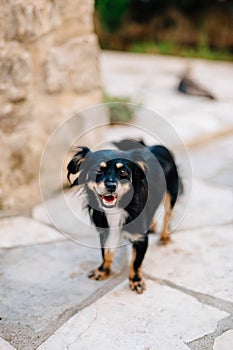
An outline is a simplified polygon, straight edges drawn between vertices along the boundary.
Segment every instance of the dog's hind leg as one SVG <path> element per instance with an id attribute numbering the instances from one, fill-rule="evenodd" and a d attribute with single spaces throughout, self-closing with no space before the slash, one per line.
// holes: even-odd
<path id="1" fill-rule="evenodd" d="M 149 233 L 155 233 L 156 231 L 156 227 L 157 225 L 155 219 L 153 218 L 149 229 L 148 232 Z"/>
<path id="2" fill-rule="evenodd" d="M 133 243 L 132 259 L 131 261 L 129 273 L 130 288 L 134 291 L 135 291 L 139 294 L 143 293 L 143 292 L 146 288 L 145 282 L 143 281 L 142 276 L 141 266 L 148 246 L 148 237 L 146 234 L 142 239 Z"/>
<path id="3" fill-rule="evenodd" d="M 171 240 L 171 239 L 168 227 L 171 217 L 172 213 L 172 209 L 171 198 L 170 194 L 167 192 L 165 196 L 164 205 L 165 209 L 165 213 L 164 218 L 162 232 L 161 234 L 159 243 L 162 245 L 164 245 L 168 244 Z"/>

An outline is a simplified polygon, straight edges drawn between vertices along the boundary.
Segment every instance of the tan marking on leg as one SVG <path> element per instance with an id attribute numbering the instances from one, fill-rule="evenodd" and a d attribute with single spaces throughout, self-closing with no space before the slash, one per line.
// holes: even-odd
<path id="1" fill-rule="evenodd" d="M 155 233 L 157 224 L 156 223 L 156 222 L 153 218 L 149 229 L 149 233 Z"/>
<path id="2" fill-rule="evenodd" d="M 111 267 L 113 260 L 114 256 L 114 252 L 112 250 L 108 249 L 107 248 L 104 254 L 104 268 L 111 269 Z"/>
<path id="3" fill-rule="evenodd" d="M 132 279 L 135 274 L 134 267 L 134 262 L 136 258 L 136 250 L 133 246 L 132 251 L 132 255 L 129 271 L 129 279 Z"/>
<path id="4" fill-rule="evenodd" d="M 170 201 L 170 196 L 167 192 L 164 200 L 165 212 L 163 226 L 163 227 L 160 239 L 160 244 L 162 244 L 164 245 L 170 242 L 171 240 L 170 234 L 168 228 L 169 223 L 171 218 L 172 212 Z"/>
<path id="5" fill-rule="evenodd" d="M 109 277 L 111 273 L 111 267 L 114 255 L 114 253 L 112 250 L 108 249 L 106 249 L 104 253 L 104 260 L 102 265 L 98 268 L 94 270 L 89 273 L 88 277 L 95 280 L 103 280 Z"/>
<path id="6" fill-rule="evenodd" d="M 136 272 L 134 269 L 134 262 L 136 258 L 136 250 L 133 246 L 132 255 L 132 257 L 129 270 L 129 282 L 131 290 L 135 291 L 139 294 L 142 294 L 146 289 L 146 285 L 142 278 L 142 270 L 140 266 Z M 134 281 L 133 279 L 136 275 L 137 276 L 137 280 Z"/>

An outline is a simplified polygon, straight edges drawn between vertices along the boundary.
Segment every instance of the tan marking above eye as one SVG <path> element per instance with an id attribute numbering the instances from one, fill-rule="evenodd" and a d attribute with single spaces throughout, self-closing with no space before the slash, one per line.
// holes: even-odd
<path id="1" fill-rule="evenodd" d="M 105 162 L 101 162 L 100 165 L 100 167 L 105 168 L 107 167 L 107 164 Z"/>
<path id="2" fill-rule="evenodd" d="M 123 164 L 119 162 L 120 163 L 116 163 L 116 167 L 119 168 L 123 167 Z"/>

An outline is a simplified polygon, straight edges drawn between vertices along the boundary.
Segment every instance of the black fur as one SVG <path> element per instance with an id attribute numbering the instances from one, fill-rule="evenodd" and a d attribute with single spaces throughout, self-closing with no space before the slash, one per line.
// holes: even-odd
<path id="1" fill-rule="evenodd" d="M 115 143 L 119 150 L 104 150 L 93 152 L 87 147 L 80 147 L 67 166 L 68 171 L 67 176 L 70 182 L 70 175 L 78 174 L 77 178 L 71 184 L 71 186 L 79 186 L 86 192 L 87 198 L 87 205 L 91 219 L 99 232 L 102 252 L 103 262 L 97 270 L 92 271 L 89 277 L 96 279 L 105 279 L 110 273 L 110 269 L 112 256 L 106 243 L 113 230 L 108 221 L 109 208 L 117 208 L 121 210 L 124 215 L 120 221 L 120 230 L 127 232 L 132 242 L 135 255 L 130 271 L 130 284 L 132 289 L 140 293 L 144 290 L 144 284 L 141 280 L 140 267 L 147 249 L 148 241 L 148 233 L 150 233 L 154 215 L 165 194 L 169 193 L 170 209 L 174 207 L 178 194 L 182 192 L 183 188 L 173 156 L 169 150 L 163 146 L 158 145 L 147 147 L 142 140 L 137 141 L 133 140 L 123 140 Z"/>
<path id="2" fill-rule="evenodd" d="M 163 170 L 166 181 L 167 189 L 168 192 L 171 196 L 171 207 L 173 208 L 177 199 L 178 195 L 183 193 L 183 185 L 181 179 L 178 174 L 178 170 L 174 160 L 174 157 L 170 151 L 165 147 L 161 145 L 157 145 L 149 147 L 148 148 L 156 158 L 160 164 Z M 127 151 L 128 149 L 138 148 L 142 149 L 145 145 L 144 141 L 140 139 L 140 140 L 136 141 L 134 140 L 126 139 L 119 142 L 113 142 L 119 149 Z"/>

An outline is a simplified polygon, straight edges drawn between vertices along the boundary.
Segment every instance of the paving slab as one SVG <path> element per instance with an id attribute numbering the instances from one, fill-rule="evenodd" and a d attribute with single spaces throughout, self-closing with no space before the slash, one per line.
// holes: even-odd
<path id="1" fill-rule="evenodd" d="M 226 137 L 218 139 L 203 145 L 192 148 L 189 151 L 192 162 L 194 176 L 200 179 L 207 180 L 210 184 L 233 187 L 233 178 L 232 174 L 233 170 L 233 134 Z"/>
<path id="2" fill-rule="evenodd" d="M 90 224 L 90 220 L 87 210 L 86 212 L 83 208 L 82 196 L 77 193 L 77 188 L 70 188 L 65 191 L 61 191 L 52 197 L 48 199 L 43 200 L 43 202 L 37 205 L 32 209 L 31 214 L 33 219 L 40 221 L 44 223 L 51 224 L 55 223 L 62 228 L 69 227 L 69 225 L 73 226 L 71 220 L 71 225 L 69 219 L 71 214 L 66 214 L 70 211 L 79 216 L 82 221 Z"/>
<path id="3" fill-rule="evenodd" d="M 144 265 L 144 271 L 154 277 L 169 281 L 179 286 L 185 287 L 190 290 L 202 293 L 221 299 L 228 301 L 233 302 L 233 281 L 232 277 L 233 267 L 233 234 L 233 225 L 218 225 L 201 229 L 177 233 L 172 236 L 173 240 L 171 244 L 165 247 L 158 246 L 155 237 L 151 237 L 151 242 L 146 257 Z"/>
<path id="4" fill-rule="evenodd" d="M 0 338 L 0 350 L 15 350 L 15 348 L 9 344 L 9 343 L 4 340 L 5 339 Z"/>
<path id="5" fill-rule="evenodd" d="M 205 181 L 198 180 L 194 178 L 191 184 L 186 183 L 185 186 L 193 186 L 192 191 L 191 199 L 185 216 L 183 220 L 177 229 L 179 231 L 184 230 L 195 229 L 209 226 L 233 223 L 233 192 L 231 188 L 218 186 Z M 185 213 L 185 206 L 187 202 L 181 196 L 178 201 L 174 209 L 174 217 L 171 222 L 171 227 L 174 226 L 173 222 L 176 223 L 176 217 L 182 217 L 181 212 Z"/>
<path id="6" fill-rule="evenodd" d="M 176 89 L 178 84 L 179 80 L 183 75 L 187 68 L 190 68 L 192 77 L 208 89 L 214 93 L 218 100 L 223 101 L 228 101 L 232 102 L 232 63 L 211 61 L 198 59 L 184 58 L 168 56 L 137 54 L 113 51 L 101 51 L 101 67 L 103 83 L 106 90 L 113 95 L 120 96 L 133 96 L 137 94 L 139 88 L 143 89 L 149 87 L 159 90 L 170 89 Z"/>
<path id="7" fill-rule="evenodd" d="M 213 350 L 232 350 L 233 348 L 233 330 L 228 330 L 230 331 L 225 332 L 215 340 L 214 346 Z"/>
<path id="8" fill-rule="evenodd" d="M 56 230 L 52 228 L 42 224 L 36 221 L 26 217 L 11 217 L 11 218 L 0 219 L 0 248 L 8 248 L 16 246 L 22 246 L 40 243 L 54 241 L 64 239 L 64 237 Z"/>
<path id="9" fill-rule="evenodd" d="M 100 350 L 109 348 L 114 349 L 152 349 L 171 350 L 169 349 L 186 350 L 191 349 L 185 344 L 191 341 L 213 331 L 221 319 L 227 316 L 227 313 L 218 310 L 214 308 L 200 303 L 192 297 L 188 296 L 181 292 L 166 286 L 160 285 L 150 280 L 147 280 L 147 290 L 143 295 L 138 295 L 132 292 L 128 286 L 128 282 L 123 283 L 93 304 L 83 310 L 72 318 L 58 330 L 43 344 L 37 350 L 62 350 L 66 348 L 70 350 L 83 349 L 93 349 Z"/>
<path id="10" fill-rule="evenodd" d="M 220 135 L 229 133 L 229 130 L 233 131 L 233 121 L 232 117 L 233 105 L 229 103 L 202 101 L 198 103 L 197 101 L 192 101 L 189 106 L 189 110 L 184 110 L 174 115 L 172 111 L 168 111 L 169 115 L 166 116 L 169 122 L 174 126 L 176 130 L 182 138 L 186 145 L 194 145 L 205 141 L 206 139 L 216 137 Z"/>
<path id="11" fill-rule="evenodd" d="M 53 197 L 48 199 L 44 200 L 44 202 L 34 207 L 31 212 L 32 218 L 40 222 L 48 224 L 53 226 L 60 231 L 61 235 L 70 238 L 76 242 L 81 244 L 87 246 L 99 247 L 99 236 L 94 226 L 91 225 L 90 218 L 87 211 L 83 207 L 83 203 L 81 198 L 79 194 L 77 194 L 77 188 L 72 188 L 60 192 Z"/>
<path id="12" fill-rule="evenodd" d="M 113 276 L 102 282 L 89 280 L 87 275 L 90 270 L 98 266 L 101 261 L 101 253 L 99 249 L 83 247 L 68 240 L 60 241 L 8 249 L 1 249 L 0 270 L 0 282 L 1 286 L 0 293 L 0 336 L 17 348 L 19 350 L 33 349 L 37 346 L 50 335 L 70 317 L 84 306 L 87 301 L 91 302 L 93 298 L 98 297 L 99 293 L 103 295 L 107 291 L 113 287 L 115 283 L 120 283 L 117 276 L 124 270 L 125 262 L 125 253 L 123 248 L 119 249 L 117 253 L 113 268 Z M 119 276 L 120 280 L 124 277 Z"/>

